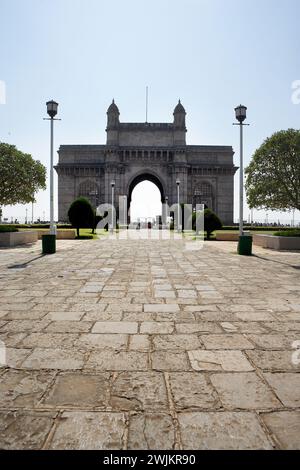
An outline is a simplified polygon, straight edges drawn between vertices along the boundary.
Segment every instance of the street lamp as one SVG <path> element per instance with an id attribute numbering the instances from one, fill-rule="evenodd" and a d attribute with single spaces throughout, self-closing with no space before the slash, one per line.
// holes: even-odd
<path id="1" fill-rule="evenodd" d="M 51 100 L 46 103 L 47 109 L 47 113 L 50 117 L 52 119 L 57 115 L 58 103 L 52 100 Z"/>
<path id="2" fill-rule="evenodd" d="M 50 120 L 50 228 L 49 235 L 42 235 L 43 249 L 43 253 L 55 253 L 56 249 L 56 226 L 54 223 L 54 199 L 53 176 L 53 124 L 54 120 L 61 120 L 54 117 L 57 115 L 58 103 L 53 100 L 51 100 L 46 103 L 47 109 L 47 113 L 49 116 L 49 118 L 44 118 L 44 120 Z"/>
<path id="3" fill-rule="evenodd" d="M 111 220 L 111 231 L 113 231 L 114 227 L 114 192 L 115 182 L 113 179 L 111 182 L 111 188 L 112 194 L 111 192 L 112 198 L 112 203 Z"/>
<path id="4" fill-rule="evenodd" d="M 127 216 L 126 212 L 127 206 L 126 201 L 127 203 L 127 198 L 125 194 L 123 197 L 123 203 L 124 219 L 124 228 L 126 227 L 127 229 Z"/>
<path id="5" fill-rule="evenodd" d="M 178 179 L 176 180 L 177 190 L 177 197 L 178 211 L 177 218 L 178 216 L 177 229 L 178 233 L 180 230 L 180 180 Z"/>
<path id="6" fill-rule="evenodd" d="M 240 200 L 239 221 L 239 236 L 243 236 L 243 122 L 245 121 L 247 108 L 245 106 L 241 105 L 237 107 L 236 106 L 235 111 L 236 118 L 239 122 L 240 130 Z"/>
<path id="7" fill-rule="evenodd" d="M 167 225 L 168 213 L 168 196 L 165 196 L 165 225 Z"/>
<path id="8" fill-rule="evenodd" d="M 51 100 L 46 103 L 47 109 L 47 113 L 50 117 L 50 235 L 56 235 L 56 227 L 54 223 L 54 202 L 53 179 L 53 122 L 56 115 L 57 115 L 58 103 L 52 100 Z"/>
<path id="9" fill-rule="evenodd" d="M 238 249 L 240 254 L 244 254 L 244 250 L 241 244 L 241 239 L 244 235 L 243 228 L 243 189 L 244 184 L 243 179 L 244 175 L 243 166 L 243 126 L 248 125 L 244 123 L 247 116 L 247 107 L 243 105 L 240 105 L 235 108 L 235 116 L 239 124 L 233 123 L 240 126 L 240 189 L 239 187 L 240 192 L 240 196 L 239 219 L 239 247 Z"/>

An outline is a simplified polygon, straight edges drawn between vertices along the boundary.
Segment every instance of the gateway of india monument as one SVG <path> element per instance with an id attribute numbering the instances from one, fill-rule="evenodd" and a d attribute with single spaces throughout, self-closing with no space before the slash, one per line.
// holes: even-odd
<path id="1" fill-rule="evenodd" d="M 58 176 L 58 221 L 68 221 L 67 213 L 70 205 L 79 195 L 88 198 L 94 207 L 106 203 L 111 203 L 111 186 L 114 181 L 115 206 L 118 206 L 120 196 L 127 198 L 127 205 L 129 209 L 133 188 L 143 180 L 148 180 L 156 184 L 161 194 L 161 201 L 171 206 L 177 203 L 177 182 L 180 182 L 180 202 L 194 205 L 203 203 L 217 214 L 225 225 L 233 224 L 234 175 L 237 169 L 233 162 L 233 150 L 231 146 L 186 145 L 186 112 L 180 100 L 173 111 L 173 123 L 120 123 L 118 107 L 113 100 L 107 111 L 107 137 L 105 145 L 61 145 L 58 152 L 59 160 L 56 169 Z"/>

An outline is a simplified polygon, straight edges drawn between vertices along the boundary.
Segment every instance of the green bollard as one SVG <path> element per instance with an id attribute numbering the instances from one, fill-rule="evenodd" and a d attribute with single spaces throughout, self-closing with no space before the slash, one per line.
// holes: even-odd
<path id="1" fill-rule="evenodd" d="M 52 254 L 56 252 L 56 235 L 50 234 L 44 234 L 46 235 L 42 235 L 42 253 L 45 254 Z"/>
<path id="2" fill-rule="evenodd" d="M 251 256 L 252 254 L 252 236 L 250 235 L 243 235 L 239 237 L 238 248 L 238 254 L 241 255 Z"/>

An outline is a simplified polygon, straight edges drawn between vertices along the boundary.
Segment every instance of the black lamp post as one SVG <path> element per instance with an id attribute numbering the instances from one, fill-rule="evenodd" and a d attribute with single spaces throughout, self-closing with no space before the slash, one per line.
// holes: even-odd
<path id="1" fill-rule="evenodd" d="M 51 131 L 50 140 L 50 235 L 56 235 L 56 227 L 54 224 L 54 199 L 53 176 L 53 125 L 54 117 L 57 115 L 58 103 L 52 100 L 46 103 L 47 109 L 47 113 L 50 117 L 50 127 Z"/>
<path id="2" fill-rule="evenodd" d="M 239 217 L 239 239 L 238 250 L 239 254 L 251 254 L 251 246 L 247 247 L 248 241 L 249 236 L 244 236 L 243 225 L 243 194 L 244 184 L 243 177 L 244 179 L 243 160 L 243 126 L 248 125 L 243 122 L 246 120 L 247 114 L 247 107 L 243 105 L 240 105 L 235 108 L 235 115 L 237 120 L 240 124 L 234 124 L 240 126 L 240 189 L 240 195 L 239 200 L 240 198 Z M 252 245 L 252 238 L 251 243 Z"/>
<path id="3" fill-rule="evenodd" d="M 239 105 L 239 106 L 235 108 L 235 113 L 237 121 L 239 121 L 240 131 L 240 197 L 239 222 L 239 236 L 243 236 L 243 123 L 246 119 L 246 115 L 247 107 L 242 105 Z"/>
<path id="4" fill-rule="evenodd" d="M 177 226 L 177 231 L 179 232 L 181 227 L 180 224 L 180 180 L 178 179 L 176 180 L 177 190 L 177 202 L 178 206 L 177 215 L 178 219 Z"/>
<path id="5" fill-rule="evenodd" d="M 111 194 L 112 200 L 112 204 L 111 221 L 111 230 L 113 233 L 114 227 L 114 194 L 115 182 L 113 179 L 111 182 L 111 189 L 112 193 Z"/>
<path id="6" fill-rule="evenodd" d="M 49 116 L 49 118 L 43 118 L 46 120 L 50 120 L 50 228 L 49 235 L 42 235 L 43 249 L 43 253 L 55 253 L 56 249 L 56 227 L 54 223 L 54 196 L 53 173 L 53 123 L 57 114 L 58 103 L 52 100 L 51 100 L 46 103 L 47 109 L 47 113 Z"/>

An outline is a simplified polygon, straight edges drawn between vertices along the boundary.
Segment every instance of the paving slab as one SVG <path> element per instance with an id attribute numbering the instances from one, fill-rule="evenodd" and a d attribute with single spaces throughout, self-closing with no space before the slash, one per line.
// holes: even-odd
<path id="1" fill-rule="evenodd" d="M 88 369 L 90 368 L 103 371 L 122 371 L 129 370 L 142 371 L 148 369 L 148 354 L 136 351 L 123 352 L 125 351 L 101 351 L 93 351 L 90 355 L 85 367 Z"/>
<path id="2" fill-rule="evenodd" d="M 0 411 L 0 448 L 6 450 L 37 450 L 41 449 L 53 425 L 55 415 L 53 413 L 45 412 L 21 411 Z"/>
<path id="3" fill-rule="evenodd" d="M 176 410 L 180 411 L 187 410 L 214 409 L 218 409 L 221 405 L 217 394 L 213 387 L 203 373 L 191 372 L 171 372 L 168 377 L 171 392 Z"/>
<path id="4" fill-rule="evenodd" d="M 274 435 L 280 449 L 289 450 L 299 450 L 300 446 L 300 411 L 286 411 L 274 412 L 262 415 L 263 420 L 270 432 Z"/>
<path id="5" fill-rule="evenodd" d="M 176 435 L 175 428 L 172 417 L 166 414 L 148 413 L 142 413 L 140 414 L 135 414 L 130 417 L 128 436 L 128 450 L 149 449 L 166 450 L 170 450 L 174 449 L 176 442 Z"/>
<path id="6" fill-rule="evenodd" d="M 17 370 L 9 369 L 0 377 L 0 407 L 29 408 L 37 407 L 40 400 L 47 389 L 51 384 L 54 378 L 55 374 L 53 371 L 44 371 L 40 370 L 34 371 Z"/>
<path id="7" fill-rule="evenodd" d="M 223 405 L 227 409 L 267 409 L 269 408 L 274 409 L 282 407 L 276 396 L 264 382 L 253 372 L 246 373 L 240 372 L 238 373 L 223 373 L 210 375 L 210 379 L 218 394 Z"/>
<path id="8" fill-rule="evenodd" d="M 92 329 L 92 333 L 115 333 L 134 334 L 138 332 L 138 323 L 136 322 L 131 322 L 123 321 L 121 322 L 96 322 L 93 327 Z"/>
<path id="9" fill-rule="evenodd" d="M 195 350 L 193 351 L 188 351 L 189 360 L 193 369 L 199 371 L 203 370 L 236 371 L 249 371 L 254 370 L 250 363 L 245 356 L 242 351 L 222 350 L 211 351 L 205 350 Z"/>
<path id="10" fill-rule="evenodd" d="M 215 449 L 224 450 L 250 450 L 273 449 L 268 438 L 254 413 L 246 412 L 187 412 L 178 414 L 183 448 L 193 450 L 217 450 Z"/>
<path id="11" fill-rule="evenodd" d="M 211 335 L 207 334 L 209 335 L 204 335 L 200 337 L 200 338 L 203 343 L 205 348 L 211 350 L 219 350 L 217 349 L 226 350 L 235 350 L 254 349 L 253 344 L 242 335 L 238 334 L 233 334 Z"/>
<path id="12" fill-rule="evenodd" d="M 74 346 L 80 350 L 90 351 L 101 349 L 105 349 L 124 350 L 127 348 L 128 340 L 128 335 L 122 334 L 106 334 L 89 333 L 80 335 L 76 341 L 74 342 Z"/>
<path id="13" fill-rule="evenodd" d="M 25 369 L 61 369 L 65 370 L 72 369 L 82 369 L 84 362 L 84 357 L 82 353 L 69 349 L 36 348 L 35 348 L 26 359 L 22 363 L 22 367 Z"/>
<path id="14" fill-rule="evenodd" d="M 87 408 L 85 407 L 101 408 L 105 409 L 108 405 L 110 381 L 109 383 L 109 373 L 91 374 L 85 374 L 68 372 L 57 375 L 55 379 L 44 396 L 41 403 L 42 405 L 49 406 L 59 409 L 74 407 Z"/>
<path id="15" fill-rule="evenodd" d="M 284 372 L 282 373 L 265 373 L 263 374 L 266 380 L 275 393 L 282 402 L 284 406 L 296 408 L 300 406 L 300 373 L 294 373 Z"/>
<path id="16" fill-rule="evenodd" d="M 64 412 L 59 420 L 53 437 L 49 447 L 50 449 L 61 450 L 99 450 L 114 449 L 119 450 L 124 448 L 125 418 L 124 414 L 120 413 L 92 412 Z"/>
<path id="17" fill-rule="evenodd" d="M 120 410 L 134 410 L 163 411 L 168 411 L 168 405 L 167 392 L 164 377 L 162 373 L 148 372 L 122 372 L 117 376 L 113 382 L 111 390 L 111 396 L 110 403 L 113 409 Z"/>

